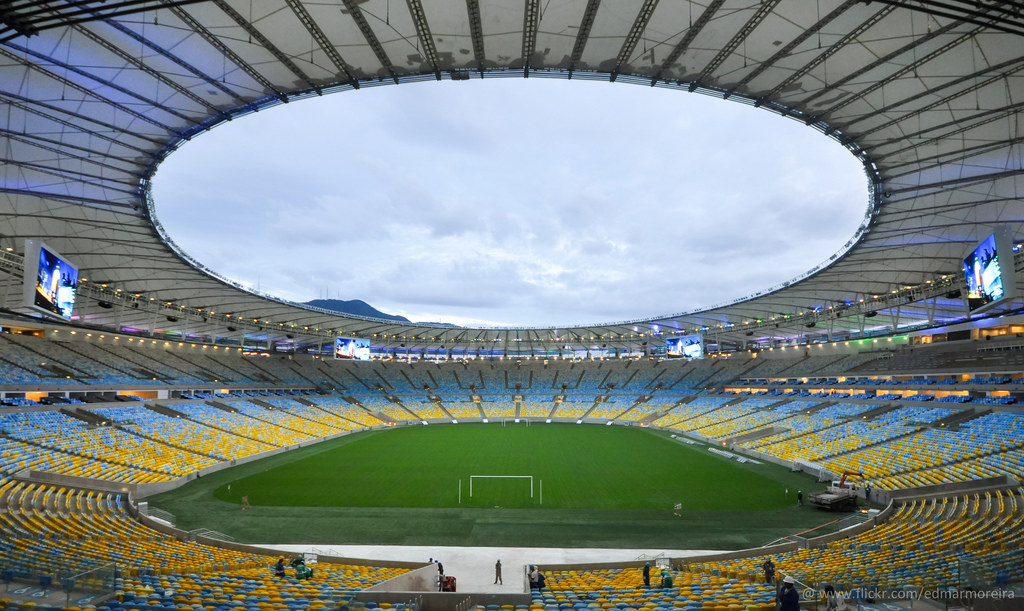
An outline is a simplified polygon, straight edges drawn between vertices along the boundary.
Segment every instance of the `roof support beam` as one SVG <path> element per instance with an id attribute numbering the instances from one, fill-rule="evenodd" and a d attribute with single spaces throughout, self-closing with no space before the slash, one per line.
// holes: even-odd
<path id="1" fill-rule="evenodd" d="M 932 145 L 938 142 L 999 120 L 1014 116 L 1019 110 L 1024 109 L 1024 102 L 980 112 L 967 118 L 958 119 L 934 126 L 897 138 L 891 139 L 873 146 L 873 149 L 901 142 L 907 142 L 919 137 L 924 134 L 949 127 L 958 127 L 958 129 L 907 146 L 887 154 L 887 156 L 893 156 L 925 146 Z M 988 117 L 976 123 L 965 125 L 963 124 L 968 121 L 982 118 Z"/>
<path id="2" fill-rule="evenodd" d="M 120 133 L 125 130 L 117 126 L 75 113 L 41 102 L 34 101 L 19 95 L 6 92 L 0 92 L 0 99 L 5 99 L 6 103 L 23 111 L 57 123 L 71 129 L 108 142 L 117 146 L 127 148 L 151 158 L 155 158 L 154 154 L 150 151 L 121 141 L 101 133 L 86 129 L 79 123 L 73 123 L 31 107 L 27 104 L 32 104 L 56 112 L 60 112 L 83 122 L 89 122 L 106 128 L 116 133 Z M 162 146 L 162 142 L 152 138 L 132 134 L 135 137 L 146 141 L 156 146 Z"/>
<path id="3" fill-rule="evenodd" d="M 85 27 L 75 25 L 74 29 L 122 60 L 127 62 L 152 78 L 176 91 L 216 115 L 225 116 L 211 103 L 153 69 L 131 54 L 127 53 L 122 49 Z"/>
<path id="4" fill-rule="evenodd" d="M 601 0 L 588 0 L 575 41 L 568 70 L 569 78 L 572 79 L 572 74 L 581 58 L 587 42 Z"/>
<path id="5" fill-rule="evenodd" d="M 652 77 L 651 86 L 656 85 L 661 78 L 667 68 L 674 64 L 689 48 L 693 41 L 710 21 L 725 2 L 725 0 L 712 0 L 708 5 L 703 12 L 687 31 L 685 35 L 664 60 L 661 65 L 657 73 Z"/>
<path id="6" fill-rule="evenodd" d="M 972 81 L 985 74 L 994 70 L 1005 71 L 983 81 L 973 83 L 970 87 L 956 92 L 949 97 L 944 98 L 917 110 L 864 132 L 858 134 L 859 140 L 867 135 L 889 127 L 942 105 L 947 104 L 953 100 L 1005 79 L 1021 70 L 1024 63 L 1024 58 L 1014 58 L 996 65 L 935 87 L 926 89 L 919 93 L 886 106 L 868 115 L 862 116 L 844 124 L 844 132 L 850 126 L 874 116 L 884 114 L 924 97 L 931 96 L 940 91 L 967 82 Z"/>
<path id="7" fill-rule="evenodd" d="M 892 165 L 888 170 L 886 178 L 891 179 L 899 178 L 906 175 L 923 173 L 933 169 L 941 169 L 943 165 L 948 167 L 950 163 L 966 160 L 984 153 L 1011 147 L 1024 141 L 1024 136 L 1011 139 L 987 142 L 971 147 L 960 148 L 956 150 L 916 159 L 911 162 Z M 892 171 L 898 168 L 908 167 L 913 167 L 910 171 L 897 173 Z M 937 162 L 931 165 L 923 165 L 923 162 L 933 162 Z M 892 190 L 893 194 L 900 190 Z"/>
<path id="8" fill-rule="evenodd" d="M 103 189 L 116 191 L 132 196 L 138 196 L 137 190 L 128 190 L 110 186 L 103 183 L 112 183 L 124 185 L 131 188 L 136 186 L 136 184 L 87 173 L 60 169 L 37 163 L 24 162 L 8 158 L 0 158 L 0 164 L 15 166 L 53 176 L 77 183 L 84 182 Z"/>
<path id="9" fill-rule="evenodd" d="M 244 30 L 278 61 L 303 81 L 310 87 L 319 91 L 317 85 L 313 83 L 310 77 L 251 23 L 224 0 L 210 0 Z"/>
<path id="10" fill-rule="evenodd" d="M 9 139 L 20 142 L 26 145 L 53 153 L 58 156 L 54 161 L 58 163 L 66 159 L 74 159 L 86 164 L 95 165 L 113 172 L 123 173 L 141 180 L 141 174 L 125 168 L 111 165 L 97 160 L 106 159 L 116 160 L 116 157 L 100 157 L 92 158 L 75 154 L 44 144 L 43 142 L 53 143 L 53 141 L 29 134 L 22 135 L 5 129 L 0 129 L 0 133 Z M 120 160 L 127 164 L 134 165 L 133 161 Z M 61 143 L 54 143 L 59 146 L 66 146 Z M 83 150 L 79 147 L 73 147 Z M 89 153 L 92 151 L 84 151 Z"/>
<path id="11" fill-rule="evenodd" d="M 936 29 L 922 36 L 914 38 L 907 44 L 883 56 L 840 79 L 828 85 L 801 101 L 801 105 L 806 105 L 869 72 L 879 67 L 889 63 L 896 58 L 922 45 L 960 25 L 960 22 L 952 22 L 944 26 Z"/>
<path id="12" fill-rule="evenodd" d="M 147 38 L 128 28 L 116 21 L 106 19 L 104 23 L 139 42 L 202 80 L 211 86 L 223 92 L 239 102 L 245 101 L 242 97 L 219 81 L 206 74 L 188 62 Z"/>
<path id="13" fill-rule="evenodd" d="M 439 60 L 435 46 L 422 4 L 421 0 L 406 0 L 411 15 L 416 29 L 422 52 L 426 59 L 433 69 L 437 80 L 441 80 L 441 75 L 439 65 Z"/>
<path id="14" fill-rule="evenodd" d="M 31 146 L 39 146 L 60 155 L 68 155 L 75 158 L 79 157 L 58 149 L 36 143 L 43 143 L 57 147 L 71 149 L 83 152 L 89 155 L 95 155 L 95 151 L 85 147 L 74 145 L 49 138 L 36 134 L 15 132 L 4 128 L 0 128 L 0 134 L 9 138 L 20 141 Z M 135 165 L 135 161 L 131 159 L 110 154 L 102 158 L 116 161 L 130 165 Z"/>
<path id="15" fill-rule="evenodd" d="M 126 208 L 131 209 L 134 205 L 106 200 L 51 193 L 29 190 L 0 187 L 0 193 L 22 196 L 45 198 L 77 204 L 81 204 L 93 206 L 105 206 Z"/>
<path id="16" fill-rule="evenodd" d="M 181 137 L 181 134 L 172 128 L 143 114 L 130 109 L 96 93 L 76 83 L 58 75 L 36 64 L 26 62 L 24 58 L 16 55 L 1 47 L 0 54 L 45 76 L 76 90 L 88 97 L 94 98 L 117 109 L 169 133 Z M 7 46 L 26 52 L 28 50 L 8 42 Z M 81 72 L 80 70 L 69 66 L 69 71 Z M 123 128 L 116 128 L 120 131 L 124 131 Z M 98 78 L 97 82 L 104 82 Z M 58 61 L 55 65 L 61 65 Z"/>
<path id="17" fill-rule="evenodd" d="M 985 6 L 982 2 L 975 0 L 968 3 L 960 0 L 961 4 L 969 4 L 970 8 L 952 5 L 948 2 L 929 0 L 917 0 L 912 3 L 906 0 L 878 0 L 883 3 L 925 13 L 931 15 L 983 26 L 1006 33 L 1024 36 L 1024 23 L 1011 21 L 1005 17 L 1015 17 L 1019 19 L 1021 14 L 1019 3 L 1013 2 L 993 2 L 991 7 Z M 990 22 L 984 19 L 990 8 L 996 8 L 1004 15 Z M 999 4 L 1007 4 L 1009 8 L 1001 8 Z"/>
<path id="18" fill-rule="evenodd" d="M 529 77 L 530 63 L 536 48 L 536 40 L 540 17 L 540 0 L 525 0 L 523 28 L 521 57 L 523 62 L 523 73 L 524 77 Z"/>
<path id="19" fill-rule="evenodd" d="M 614 82 L 623 67 L 627 65 L 636 47 L 643 35 L 654 11 L 658 4 L 659 0 L 644 0 L 644 1 L 633 24 L 630 29 L 616 58 L 616 63 L 611 73 L 610 81 Z"/>
<path id="20" fill-rule="evenodd" d="M 282 102 L 287 102 L 287 97 L 267 79 L 228 47 L 224 43 L 197 20 L 184 10 L 180 8 L 173 8 L 172 12 L 190 28 L 251 78 L 264 87 L 266 91 L 270 92 Z M 221 75 L 223 80 L 226 75 Z"/>
<path id="21" fill-rule="evenodd" d="M 764 20 L 778 4 L 781 0 L 770 0 L 759 3 L 755 12 L 736 35 L 726 44 L 704 68 L 695 80 L 698 84 L 705 81 L 749 36 Z"/>
<path id="22" fill-rule="evenodd" d="M 393 64 L 387 55 L 382 45 L 370 26 L 356 0 L 342 0 L 346 8 L 347 13 L 351 16 L 366 41 L 373 51 L 378 60 L 387 71 L 396 85 L 399 81 Z"/>
<path id="23" fill-rule="evenodd" d="M 348 65 L 342 58 L 335 47 L 322 30 L 302 3 L 297 0 L 285 0 L 292 11 L 311 35 L 321 49 L 333 63 L 337 71 L 336 76 L 346 82 L 352 83 L 355 89 L 359 88 L 358 80 L 353 77 Z"/>
<path id="24" fill-rule="evenodd" d="M 479 4 L 479 0 L 466 0 L 468 18 L 473 46 L 474 56 L 478 69 L 482 77 L 485 67 L 485 49 L 483 37 L 481 14 Z"/>
<path id="25" fill-rule="evenodd" d="M 763 99 L 769 99 L 776 95 L 801 79 L 833 55 L 844 49 L 847 45 L 856 40 L 865 32 L 876 25 L 896 9 L 891 6 L 886 6 L 835 43 L 829 46 L 813 60 L 795 72 L 772 89 Z"/>
<path id="26" fill-rule="evenodd" d="M 164 6 L 180 6 L 202 2 L 207 0 L 128 0 L 112 4 L 104 4 L 106 0 L 100 0 L 102 6 L 96 7 L 87 6 L 94 0 L 81 0 L 63 3 L 57 6 L 48 6 L 26 13 L 14 14 L 15 10 L 40 4 L 23 5 L 6 11 L 0 11 L 0 24 L 7 26 L 0 30 L 0 45 L 22 36 L 30 37 L 43 31 L 61 27 L 66 27 L 93 21 L 142 13 L 158 9 Z M 52 14 L 34 20 L 29 18 L 42 13 Z"/>
<path id="27" fill-rule="evenodd" d="M 783 47 L 772 56 L 760 64 L 743 78 L 730 92 L 745 86 L 782 58 L 789 56 L 796 48 L 853 6 L 862 3 L 862 0 L 847 0 L 812 26 L 802 32 L 788 44 Z"/>
<path id="28" fill-rule="evenodd" d="M 192 123 L 195 119 L 175 109 L 166 106 L 155 100 L 151 100 L 138 93 L 76 67 L 46 55 L 12 43 L 7 43 L 8 47 L 15 49 L 25 54 L 47 62 L 51 64 L 94 81 L 119 92 L 134 98 L 142 102 L 187 122 Z M 173 129 L 163 125 L 167 129 L 177 134 Z"/>
<path id="29" fill-rule="evenodd" d="M 962 44 L 973 39 L 979 28 L 949 42 L 937 49 L 883 78 L 878 80 L 871 85 L 853 95 L 847 97 L 827 110 L 830 113 L 838 111 L 856 101 L 865 97 L 907 74 L 916 73 L 917 69 Z"/>

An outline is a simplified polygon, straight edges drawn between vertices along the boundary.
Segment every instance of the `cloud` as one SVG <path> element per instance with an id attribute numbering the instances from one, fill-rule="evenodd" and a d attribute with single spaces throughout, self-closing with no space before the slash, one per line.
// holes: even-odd
<path id="1" fill-rule="evenodd" d="M 866 207 L 866 182 L 859 162 L 837 144 L 800 124 L 742 105 L 679 92 L 587 82 L 495 79 L 462 83 L 425 83 L 371 89 L 280 106 L 224 125 L 183 147 L 165 162 L 154 179 L 158 216 L 176 242 L 208 267 L 291 300 L 303 301 L 320 296 L 362 299 L 380 309 L 419 320 L 468 321 L 524 325 L 596 323 L 691 310 L 743 296 L 788 280 L 829 257 L 854 234 Z"/>

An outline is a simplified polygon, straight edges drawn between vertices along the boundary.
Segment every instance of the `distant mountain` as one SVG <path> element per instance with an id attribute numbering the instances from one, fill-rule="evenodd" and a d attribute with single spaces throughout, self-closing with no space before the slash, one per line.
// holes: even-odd
<path id="1" fill-rule="evenodd" d="M 393 315 L 383 313 L 361 300 L 315 299 L 304 303 L 307 305 L 328 310 L 342 314 L 349 314 L 376 318 L 380 319 L 406 323 L 411 322 L 406 317 Z"/>

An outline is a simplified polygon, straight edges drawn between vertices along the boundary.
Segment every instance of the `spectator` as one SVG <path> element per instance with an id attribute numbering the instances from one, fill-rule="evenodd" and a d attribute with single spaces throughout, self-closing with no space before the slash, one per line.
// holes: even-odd
<path id="1" fill-rule="evenodd" d="M 800 611 L 799 602 L 799 594 L 795 587 L 795 582 L 792 577 L 787 575 L 783 580 L 783 585 L 776 596 L 779 603 L 779 611 Z"/>
<path id="2" fill-rule="evenodd" d="M 770 557 L 765 560 L 762 566 L 763 568 L 765 579 L 766 584 L 770 585 L 774 583 L 775 565 Z"/>
<path id="3" fill-rule="evenodd" d="M 650 587 L 650 563 L 646 563 L 642 570 L 643 578 L 644 583 L 645 587 Z"/>
<path id="4" fill-rule="evenodd" d="M 282 578 L 286 576 L 285 571 L 285 567 L 284 558 L 282 555 L 278 560 L 274 568 L 275 576 L 279 578 Z"/>
<path id="5" fill-rule="evenodd" d="M 837 611 L 841 606 L 845 606 L 844 600 L 841 594 L 840 594 L 834 589 L 832 585 L 827 584 L 824 589 L 827 606 L 826 611 Z"/>

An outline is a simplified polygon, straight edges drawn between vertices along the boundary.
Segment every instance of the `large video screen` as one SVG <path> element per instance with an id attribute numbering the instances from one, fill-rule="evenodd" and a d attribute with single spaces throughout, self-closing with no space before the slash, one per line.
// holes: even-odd
<path id="1" fill-rule="evenodd" d="M 1012 242 L 1006 229 L 1002 228 L 981 241 L 965 258 L 963 265 L 967 288 L 967 302 L 970 313 L 982 312 L 1012 299 L 1015 288 L 1013 261 Z"/>
<path id="2" fill-rule="evenodd" d="M 69 320 L 72 316 L 79 276 L 78 269 L 55 251 L 39 240 L 26 240 L 25 257 L 25 269 L 24 304 L 32 309 Z"/>
<path id="3" fill-rule="evenodd" d="M 700 335 L 692 335 L 666 339 L 666 352 L 669 357 L 684 357 L 692 359 L 699 359 L 703 357 L 702 339 Z"/>
<path id="4" fill-rule="evenodd" d="M 366 339 L 342 338 L 336 338 L 335 344 L 334 355 L 335 359 L 343 359 L 370 360 L 370 341 Z"/>

